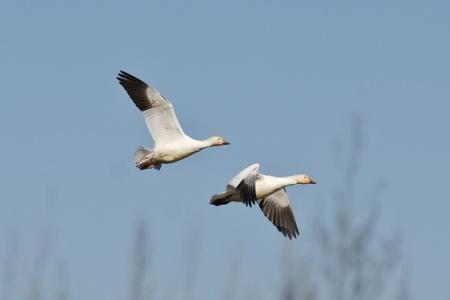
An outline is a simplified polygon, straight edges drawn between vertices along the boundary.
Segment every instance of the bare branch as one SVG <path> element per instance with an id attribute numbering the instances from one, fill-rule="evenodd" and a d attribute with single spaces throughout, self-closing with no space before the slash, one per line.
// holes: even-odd
<path id="1" fill-rule="evenodd" d="M 150 299 L 149 292 L 147 288 L 147 282 L 146 282 L 150 266 L 150 251 L 147 225 L 143 221 L 137 224 L 135 231 L 134 243 L 132 261 L 132 270 L 130 292 L 130 300 L 146 300 Z"/>

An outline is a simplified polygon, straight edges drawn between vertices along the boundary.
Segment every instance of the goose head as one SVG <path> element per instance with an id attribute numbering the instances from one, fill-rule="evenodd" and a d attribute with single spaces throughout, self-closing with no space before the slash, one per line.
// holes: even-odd
<path id="1" fill-rule="evenodd" d="M 296 177 L 296 183 L 299 184 L 316 184 L 316 182 L 311 178 L 307 175 L 302 174 L 294 176 Z"/>
<path id="2" fill-rule="evenodd" d="M 229 145 L 230 143 L 223 138 L 219 136 L 215 136 L 208 138 L 210 145 L 211 146 L 218 146 Z"/>

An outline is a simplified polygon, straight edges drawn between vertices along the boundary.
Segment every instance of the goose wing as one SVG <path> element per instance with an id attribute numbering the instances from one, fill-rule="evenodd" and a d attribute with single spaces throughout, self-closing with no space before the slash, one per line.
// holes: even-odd
<path id="1" fill-rule="evenodd" d="M 289 202 L 287 194 L 285 189 L 281 189 L 276 192 L 266 197 L 260 201 L 259 205 L 263 213 L 269 220 L 282 234 L 290 239 L 295 238 L 299 235 L 299 232 L 292 209 Z"/>
<path id="2" fill-rule="evenodd" d="M 156 145 L 157 144 L 166 144 L 185 137 L 184 133 L 175 114 L 172 104 L 160 94 L 157 90 L 138 78 L 124 71 L 120 71 L 117 78 L 119 82 L 124 88 L 138 109 L 143 112 L 148 129 Z"/>
<path id="3" fill-rule="evenodd" d="M 239 194 L 241 199 L 246 206 L 251 206 L 256 203 L 255 183 L 258 176 L 259 175 L 258 171 L 260 165 L 257 163 L 248 167 L 243 170 L 232 179 L 228 184 L 228 188 L 233 187 Z"/>

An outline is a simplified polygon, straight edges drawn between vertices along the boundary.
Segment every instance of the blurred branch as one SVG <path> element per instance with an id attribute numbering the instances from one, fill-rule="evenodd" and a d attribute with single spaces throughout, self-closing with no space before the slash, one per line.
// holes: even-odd
<path id="1" fill-rule="evenodd" d="M 331 196 L 334 207 L 331 222 L 327 222 L 317 219 L 315 223 L 316 233 L 316 243 L 320 251 L 319 260 L 322 265 L 322 271 L 330 298 L 338 300 L 370 300 L 379 299 L 388 286 L 388 279 L 392 277 L 391 273 L 398 265 L 401 240 L 396 237 L 384 240 L 377 237 L 380 212 L 379 203 L 375 201 L 381 196 L 385 186 L 385 182 L 377 182 L 371 189 L 369 194 L 363 197 L 358 195 L 358 181 L 362 163 L 362 159 L 365 142 L 365 136 L 362 122 L 360 118 L 354 118 L 352 126 L 348 148 L 348 157 L 344 157 L 342 152 L 336 153 L 336 158 L 347 163 L 344 164 L 345 169 L 340 171 L 345 177 L 345 182 L 341 183 L 343 187 L 337 187 Z M 358 201 L 372 200 L 370 208 L 363 212 L 355 208 L 354 202 L 358 197 Z M 343 149 L 343 145 L 335 144 L 335 149 Z"/>
<path id="2" fill-rule="evenodd" d="M 45 286 L 44 275 L 48 266 L 49 259 L 50 255 L 52 242 L 53 238 L 51 230 L 47 229 L 42 233 L 39 241 L 38 242 L 38 250 L 35 258 L 34 265 L 33 274 L 31 280 L 31 285 L 29 289 L 27 299 L 32 300 L 39 300 L 45 298 L 44 290 Z"/>
<path id="3" fill-rule="evenodd" d="M 24 251 L 20 246 L 18 235 L 15 231 L 11 232 L 6 243 L 6 251 L 5 260 L 3 265 L 2 276 L 0 283 L 0 300 L 25 299 L 33 300 L 48 299 L 68 300 L 70 295 L 69 290 L 69 281 L 67 269 L 63 263 L 56 265 L 54 258 L 54 233 L 51 227 L 46 227 L 37 232 L 36 241 L 37 247 L 31 247 L 29 252 Z M 21 264 L 27 262 L 26 254 L 34 255 L 31 266 Z M 51 280 L 54 273 L 49 272 L 55 267 L 56 273 L 56 280 Z"/>
<path id="4" fill-rule="evenodd" d="M 8 242 L 6 243 L 7 247 L 6 251 L 7 251 L 4 263 L 4 270 L 3 274 L 2 287 L 0 290 L 0 299 L 9 300 L 13 298 L 13 293 L 15 289 L 16 273 L 17 265 L 19 257 L 19 241 L 18 237 L 14 234 L 10 234 L 8 238 Z"/>
<path id="5" fill-rule="evenodd" d="M 185 244 L 183 250 L 183 257 L 185 265 L 184 284 L 184 292 L 183 299 L 192 299 L 193 297 L 194 286 L 195 286 L 197 277 L 198 269 L 203 243 L 202 227 L 200 223 L 196 223 L 190 228 L 190 232 L 186 236 Z"/>
<path id="6" fill-rule="evenodd" d="M 283 280 L 279 299 L 284 300 L 294 300 L 298 299 L 307 300 L 318 300 L 317 286 L 317 282 L 312 281 L 312 271 L 309 265 L 302 260 L 298 261 L 292 251 L 291 245 L 284 247 L 282 257 L 283 259 L 282 264 Z"/>
<path id="7" fill-rule="evenodd" d="M 226 284 L 222 296 L 223 300 L 229 300 L 236 299 L 237 295 L 237 290 L 238 286 L 240 269 L 242 257 L 243 256 L 240 255 L 236 256 L 232 256 L 232 260 L 230 264 L 228 265 L 230 266 L 229 271 L 229 275 L 227 278 Z"/>
<path id="8" fill-rule="evenodd" d="M 130 296 L 131 300 L 147 300 L 151 298 L 146 282 L 150 267 L 150 251 L 147 226 L 144 222 L 140 222 L 136 227 L 135 232 L 133 253 L 132 260 L 132 272 L 131 281 Z"/>
<path id="9" fill-rule="evenodd" d="M 70 299 L 70 287 L 69 272 L 66 264 L 63 260 L 57 265 L 56 269 L 56 273 L 58 280 L 57 289 L 55 299 L 58 300 L 66 300 Z"/>

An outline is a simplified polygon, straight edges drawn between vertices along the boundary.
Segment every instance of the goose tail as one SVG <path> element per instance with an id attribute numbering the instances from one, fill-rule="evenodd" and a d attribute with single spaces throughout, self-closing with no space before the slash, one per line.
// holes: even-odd
<path id="1" fill-rule="evenodd" d="M 135 151 L 134 156 L 134 161 L 136 165 L 136 167 L 140 169 L 141 170 L 154 168 L 155 169 L 160 170 L 161 166 L 161 164 L 157 164 L 153 159 L 154 153 L 153 149 L 151 149 L 141 146 Z"/>
<path id="2" fill-rule="evenodd" d="M 226 190 L 228 191 L 224 192 L 213 195 L 210 201 L 210 204 L 216 206 L 225 205 L 229 203 L 234 200 L 233 199 L 234 191 L 232 190 Z"/>

